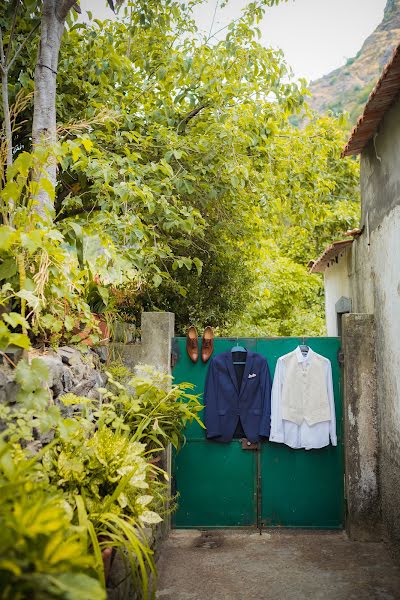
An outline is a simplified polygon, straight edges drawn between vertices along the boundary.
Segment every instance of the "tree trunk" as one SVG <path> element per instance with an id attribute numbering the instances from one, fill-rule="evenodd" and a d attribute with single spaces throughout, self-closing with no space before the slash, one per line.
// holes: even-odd
<path id="1" fill-rule="evenodd" d="M 33 118 L 32 141 L 34 147 L 47 146 L 50 151 L 56 142 L 56 81 L 59 51 L 65 23 L 65 19 L 71 4 L 61 0 L 43 0 L 41 27 L 41 36 L 39 46 L 37 64 L 35 70 L 34 113 Z M 53 203 L 48 193 L 41 187 L 35 198 L 34 210 L 47 222 L 51 220 L 53 212 Z M 56 179 L 57 167 L 54 158 L 50 155 L 44 168 L 45 173 L 52 185 L 56 186 Z M 40 180 L 41 176 L 39 172 L 36 177 Z"/>
<path id="2" fill-rule="evenodd" d="M 13 160 L 12 155 L 12 133 L 11 126 L 9 105 L 8 92 L 8 71 L 6 68 L 2 68 L 1 71 L 2 95 L 3 110 L 4 118 L 4 123 L 5 135 L 7 154 L 7 166 L 11 165 Z"/>

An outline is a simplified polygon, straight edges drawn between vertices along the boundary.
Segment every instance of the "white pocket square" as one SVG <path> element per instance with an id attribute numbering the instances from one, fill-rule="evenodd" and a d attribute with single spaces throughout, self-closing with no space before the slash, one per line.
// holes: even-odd
<path id="1" fill-rule="evenodd" d="M 249 374 L 248 376 L 249 380 L 251 378 L 253 378 L 257 376 L 254 372 L 253 374 Z"/>

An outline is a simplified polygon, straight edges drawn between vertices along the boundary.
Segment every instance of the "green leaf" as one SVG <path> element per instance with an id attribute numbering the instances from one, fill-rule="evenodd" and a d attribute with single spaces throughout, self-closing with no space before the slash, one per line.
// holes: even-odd
<path id="1" fill-rule="evenodd" d="M 0 321 L 0 350 L 3 351 L 8 347 L 10 339 L 10 332 L 8 328 L 5 324 L 4 322 Z"/>
<path id="2" fill-rule="evenodd" d="M 147 510 L 142 513 L 141 513 L 139 517 L 142 522 L 148 524 L 155 524 L 159 523 L 163 520 L 160 516 L 160 515 L 153 511 L 152 511 Z"/>
<path id="3" fill-rule="evenodd" d="M 55 196 L 55 188 L 53 184 L 46 178 L 44 177 L 40 179 L 39 184 L 42 189 L 48 194 L 49 198 L 53 201 Z"/>
<path id="4" fill-rule="evenodd" d="M 86 138 L 82 138 L 81 140 L 82 144 L 87 152 L 90 152 L 93 146 L 93 144 L 92 140 Z"/>
<path id="5" fill-rule="evenodd" d="M 28 349 L 30 346 L 30 341 L 28 336 L 24 334 L 12 333 L 11 333 L 9 337 L 9 343 L 15 345 L 24 349 Z"/>
<path id="6" fill-rule="evenodd" d="M 198 257 L 195 257 L 193 260 L 193 262 L 196 267 L 198 276 L 200 276 L 202 272 L 203 263 L 202 262 Z"/>
<path id="7" fill-rule="evenodd" d="M 7 323 L 13 328 L 15 328 L 20 325 L 21 326 L 27 329 L 30 329 L 30 326 L 27 320 L 18 313 L 12 312 L 10 313 L 5 313 L 1 316 L 3 316 L 3 320 Z"/>
<path id="8" fill-rule="evenodd" d="M 160 286 L 162 282 L 162 278 L 159 274 L 155 274 L 153 277 L 153 283 L 156 288 Z"/>
<path id="9" fill-rule="evenodd" d="M 0 228 L 0 250 L 8 251 L 11 246 L 14 242 L 16 238 L 16 231 L 12 228 L 8 226 L 2 225 Z"/>
<path id="10" fill-rule="evenodd" d="M 106 600 L 106 594 L 105 590 L 101 585 L 99 581 L 83 573 L 65 573 L 58 575 L 47 576 L 52 590 L 65 600 Z"/>
<path id="11" fill-rule="evenodd" d="M 77 146 L 73 146 L 71 150 L 73 161 L 75 162 L 82 156 L 82 152 L 80 147 Z"/>
<path id="12" fill-rule="evenodd" d="M 16 262 L 14 258 L 8 258 L 10 259 L 5 259 L 1 265 L 0 266 L 0 280 L 7 279 L 9 279 L 14 276 L 17 272 L 17 266 Z"/>
<path id="13" fill-rule="evenodd" d="M 27 249 L 30 254 L 41 248 L 43 241 L 43 236 L 41 231 L 37 229 L 33 230 L 28 233 L 21 233 L 21 243 L 23 247 Z"/>
<path id="14" fill-rule="evenodd" d="M 38 308 L 40 302 L 38 298 L 30 291 L 23 289 L 16 293 L 16 294 L 19 298 L 24 299 L 26 300 L 28 304 L 31 308 L 36 309 Z"/>
<path id="15" fill-rule="evenodd" d="M 25 359 L 19 362 L 15 371 L 15 380 L 20 386 L 22 390 L 29 393 L 41 388 L 48 380 L 49 374 L 47 366 L 43 361 L 38 358 L 34 358 L 30 365 Z"/>
<path id="16" fill-rule="evenodd" d="M 76 322 L 76 321 L 73 316 L 67 315 L 65 318 L 64 324 L 66 329 L 68 332 L 72 331 L 75 326 Z"/>

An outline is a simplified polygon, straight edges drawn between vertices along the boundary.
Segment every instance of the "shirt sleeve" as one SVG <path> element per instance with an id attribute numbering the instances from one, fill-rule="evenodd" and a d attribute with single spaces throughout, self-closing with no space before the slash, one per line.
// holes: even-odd
<path id="1" fill-rule="evenodd" d="M 207 438 L 213 438 L 221 435 L 220 424 L 220 420 L 217 407 L 218 391 L 217 370 L 215 366 L 214 360 L 212 360 L 209 365 L 206 380 L 204 392 L 204 418 L 206 429 L 206 434 Z"/>
<path id="2" fill-rule="evenodd" d="M 269 440 L 273 442 L 284 443 L 284 435 L 282 414 L 281 405 L 281 400 L 284 372 L 284 366 L 283 361 L 279 359 L 276 366 L 273 382 L 271 396 L 271 430 Z"/>
<path id="3" fill-rule="evenodd" d="M 335 407 L 332 374 L 331 362 L 326 358 L 326 375 L 327 391 L 330 409 L 331 419 L 330 418 L 329 429 L 330 439 L 333 446 L 337 446 L 336 421 Z"/>
<path id="4" fill-rule="evenodd" d="M 271 415 L 271 378 L 269 368 L 266 360 L 261 374 L 262 388 L 262 399 L 263 403 L 262 414 L 259 433 L 260 435 L 265 437 L 269 437 L 270 433 Z"/>

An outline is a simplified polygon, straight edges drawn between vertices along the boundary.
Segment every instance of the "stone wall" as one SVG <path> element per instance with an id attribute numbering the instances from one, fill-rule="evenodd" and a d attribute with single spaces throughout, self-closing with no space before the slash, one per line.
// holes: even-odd
<path id="1" fill-rule="evenodd" d="M 56 403 L 60 396 L 66 393 L 70 393 L 91 398 L 100 398 L 97 389 L 105 385 L 106 377 L 101 370 L 101 361 L 95 350 L 89 349 L 84 352 L 72 347 L 65 346 L 57 349 L 46 349 L 42 351 L 33 350 L 28 353 L 28 360 L 39 358 L 47 365 L 49 372 L 48 384 L 52 398 Z M 0 368 L 0 401 L 14 402 L 18 387 L 14 380 L 14 370 L 4 361 Z"/>

